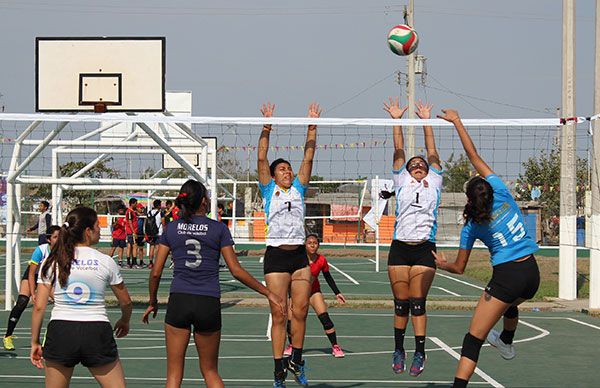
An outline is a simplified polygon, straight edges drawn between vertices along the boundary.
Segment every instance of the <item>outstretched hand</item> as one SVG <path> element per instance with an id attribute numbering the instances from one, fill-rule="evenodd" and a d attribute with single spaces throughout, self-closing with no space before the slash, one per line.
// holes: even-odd
<path id="1" fill-rule="evenodd" d="M 451 109 L 442 109 L 443 115 L 437 115 L 438 118 L 445 120 L 449 122 L 453 123 L 457 120 L 461 120 L 459 116 L 458 111 Z"/>
<path id="2" fill-rule="evenodd" d="M 322 110 L 319 105 L 318 103 L 314 102 L 309 105 L 308 113 L 308 117 L 311 118 L 319 118 L 322 112 Z"/>
<path id="3" fill-rule="evenodd" d="M 433 105 L 429 103 L 423 104 L 420 98 L 416 104 L 417 111 L 416 112 L 417 116 L 422 119 L 429 119 L 431 116 L 431 111 L 433 107 Z"/>
<path id="4" fill-rule="evenodd" d="M 443 270 L 446 269 L 448 263 L 443 252 L 438 252 L 432 251 L 432 253 L 435 259 L 435 263 L 438 268 Z"/>
<path id="5" fill-rule="evenodd" d="M 267 104 L 263 104 L 260 110 L 261 114 L 264 116 L 262 117 L 273 117 L 273 113 L 275 108 L 275 104 L 271 104 L 270 102 L 265 103 Z"/>
<path id="6" fill-rule="evenodd" d="M 405 108 L 400 108 L 399 103 L 399 98 L 396 98 L 395 100 L 391 97 L 389 97 L 389 102 L 384 102 L 384 107 L 383 109 L 390 114 L 390 116 L 394 119 L 400 119 L 408 108 L 408 106 L 403 107 Z"/>

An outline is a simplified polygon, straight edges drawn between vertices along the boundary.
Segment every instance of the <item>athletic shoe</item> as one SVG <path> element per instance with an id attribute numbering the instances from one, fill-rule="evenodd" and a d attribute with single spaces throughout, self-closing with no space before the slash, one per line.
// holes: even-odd
<path id="1" fill-rule="evenodd" d="M 343 351 L 338 344 L 332 346 L 332 355 L 336 358 L 341 358 L 345 357 L 345 353 Z"/>
<path id="2" fill-rule="evenodd" d="M 395 350 L 393 357 L 392 370 L 393 368 L 394 373 L 399 374 L 404 372 L 405 370 L 405 363 L 406 355 L 405 351 Z"/>
<path id="3" fill-rule="evenodd" d="M 8 351 L 12 351 L 16 349 L 15 348 L 13 342 L 13 336 L 3 337 L 3 345 L 4 349 Z"/>
<path id="4" fill-rule="evenodd" d="M 284 356 L 287 357 L 291 356 L 292 352 L 292 346 L 290 343 L 285 349 L 283 353 Z"/>
<path id="5" fill-rule="evenodd" d="M 507 360 L 511 360 L 516 356 L 516 352 L 513 344 L 505 344 L 500 338 L 500 332 L 494 329 L 489 332 L 487 339 L 488 343 L 497 348 L 500 353 L 501 357 Z"/>
<path id="6" fill-rule="evenodd" d="M 123 267 L 123 261 L 118 261 L 118 265 L 119 267 Z"/>
<path id="7" fill-rule="evenodd" d="M 287 373 L 284 371 L 280 372 L 274 372 L 274 379 L 273 388 L 286 388 L 285 381 L 285 380 Z"/>
<path id="8" fill-rule="evenodd" d="M 410 368 L 409 375 L 415 377 L 419 376 L 422 372 L 424 370 L 425 360 L 426 358 L 424 354 L 420 352 L 415 352 L 412 364 Z"/>
<path id="9" fill-rule="evenodd" d="M 295 380 L 298 384 L 304 387 L 308 387 L 308 381 L 305 375 L 305 360 L 298 363 L 294 363 L 291 359 L 287 358 L 287 370 L 292 372 Z"/>

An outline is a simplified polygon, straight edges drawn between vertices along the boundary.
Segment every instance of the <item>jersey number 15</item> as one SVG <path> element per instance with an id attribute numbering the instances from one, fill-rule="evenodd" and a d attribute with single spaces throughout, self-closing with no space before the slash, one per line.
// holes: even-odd
<path id="1" fill-rule="evenodd" d="M 515 213 L 511 220 L 507 224 L 513 241 L 516 242 L 520 240 L 524 237 L 526 233 L 524 228 L 522 222 L 517 223 L 518 219 L 518 214 Z M 498 239 L 503 247 L 508 245 L 508 244 L 506 239 L 504 235 L 500 232 L 493 233 L 493 237 Z"/>

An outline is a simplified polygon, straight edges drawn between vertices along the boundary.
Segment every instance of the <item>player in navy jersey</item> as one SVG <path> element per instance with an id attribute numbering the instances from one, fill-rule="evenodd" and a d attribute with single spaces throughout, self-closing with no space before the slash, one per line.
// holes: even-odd
<path id="1" fill-rule="evenodd" d="M 297 176 L 295 178 L 290 162 L 280 158 L 269 164 L 267 156 L 271 124 L 264 124 L 258 144 L 258 163 L 259 185 L 263 199 L 267 226 L 266 239 L 267 246 L 264 257 L 264 271 L 267 287 L 283 299 L 287 301 L 288 289 L 291 296 L 293 306 L 292 315 L 292 356 L 284 363 L 283 356 L 286 334 L 286 315 L 279 312 L 278 306 L 271 305 L 272 323 L 271 334 L 274 363 L 274 387 L 285 387 L 286 368 L 293 373 L 295 381 L 304 386 L 309 386 L 305 375 L 302 354 L 311 287 L 311 274 L 305 247 L 305 231 L 304 218 L 305 214 L 304 195 L 309 183 L 316 144 L 316 125 L 309 125 L 304 150 L 304 156 Z M 318 104 L 312 103 L 309 107 L 308 117 L 320 118 L 321 110 Z M 261 107 L 261 112 L 264 117 L 272 117 L 275 106 L 269 103 Z"/>
<path id="2" fill-rule="evenodd" d="M 512 342 L 518 322 L 518 305 L 524 301 L 533 297 L 537 291 L 540 280 L 539 270 L 534 256 L 539 247 L 525 229 L 522 213 L 507 187 L 478 154 L 472 141 L 461 121 L 457 111 L 448 109 L 441 111 L 445 114 L 439 117 L 454 124 L 467 155 L 480 176 L 473 178 L 466 183 L 467 203 L 464 210 L 465 223 L 461 233 L 460 245 L 457 257 L 453 263 L 449 263 L 442 253 L 435 254 L 438 268 L 459 274 L 463 274 L 475 240 L 479 239 L 488 247 L 493 271 L 492 277 L 477 304 L 468 332 L 464 337 L 459 364 L 456 373 L 453 388 L 465 388 L 476 367 L 481 347 L 486 336 L 491 345 L 497 348 L 504 359 L 511 359 L 515 357 L 515 351 Z M 491 328 L 503 317 L 503 331 L 499 333 Z"/>
<path id="3" fill-rule="evenodd" d="M 437 212 L 441 197 L 442 173 L 432 127 L 425 125 L 424 136 L 427 156 L 414 156 L 405 163 L 403 132 L 401 126 L 393 126 L 394 154 L 393 167 L 394 193 L 382 192 L 382 198 L 388 198 L 395 194 L 396 202 L 396 216 L 393 239 L 388 256 L 388 274 L 394 298 L 394 329 L 395 349 L 393 356 L 392 368 L 395 373 L 404 373 L 406 354 L 404 347 L 404 337 L 410 313 L 415 336 L 415 351 L 409 374 L 416 377 L 423 372 L 425 365 L 425 344 L 427 319 L 426 310 L 426 299 L 436 272 L 435 258 L 431 252 L 436 250 Z M 389 103 L 384 103 L 384 109 L 395 119 L 400 119 L 408 107 L 400 108 L 398 99 L 389 98 Z M 429 119 L 432 105 L 423 103 L 419 100 L 417 104 L 417 115 L 423 119 Z"/>
<path id="4" fill-rule="evenodd" d="M 184 216 L 169 223 L 161 236 L 156 261 L 149 278 L 150 303 L 143 316 L 143 322 L 147 323 L 150 314 L 156 317 L 158 307 L 157 294 L 161 276 L 168 256 L 171 251 L 174 264 L 173 279 L 165 319 L 165 330 L 167 357 L 167 387 L 179 387 L 182 383 L 186 351 L 192 330 L 196 347 L 200 361 L 200 368 L 208 388 L 223 387 L 223 382 L 218 373 L 218 356 L 221 332 L 221 315 L 219 273 L 219 255 L 223 256 L 232 275 L 242 283 L 267 297 L 271 305 L 276 306 L 283 312 L 285 304 L 280 297 L 270 291 L 240 266 L 233 248 L 234 243 L 226 224 L 207 218 L 206 214 L 210 204 L 205 186 L 198 181 L 189 180 L 181 186 L 176 202 Z"/>

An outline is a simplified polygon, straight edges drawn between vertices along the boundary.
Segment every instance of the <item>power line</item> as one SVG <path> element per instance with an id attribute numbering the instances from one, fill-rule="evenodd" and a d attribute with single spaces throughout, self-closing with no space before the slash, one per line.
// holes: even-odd
<path id="1" fill-rule="evenodd" d="M 331 112 L 333 110 L 351 101 L 366 92 L 384 81 L 397 74 L 396 70 L 386 76 L 370 85 L 349 98 L 343 101 L 324 111 L 323 113 Z"/>

